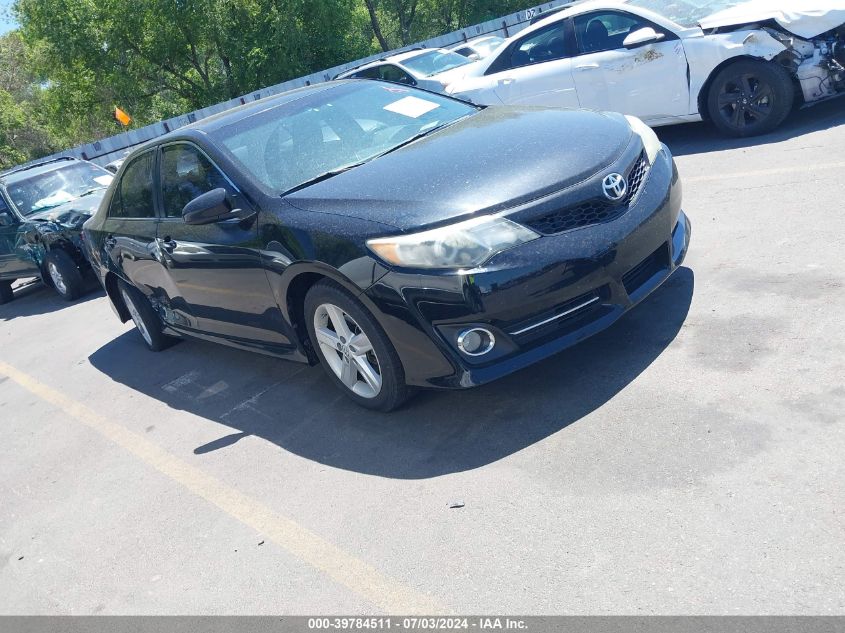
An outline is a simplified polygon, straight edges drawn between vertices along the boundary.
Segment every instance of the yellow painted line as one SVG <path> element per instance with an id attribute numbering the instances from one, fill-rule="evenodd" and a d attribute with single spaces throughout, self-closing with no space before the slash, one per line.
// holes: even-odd
<path id="1" fill-rule="evenodd" d="M 145 438 L 109 420 L 91 409 L 0 360 L 0 376 L 5 376 L 25 389 L 129 452 L 146 464 L 219 508 L 227 514 L 264 535 L 268 539 L 390 614 L 436 614 L 448 611 L 429 596 L 409 587 L 405 587 L 384 575 L 373 567 L 325 540 L 313 532 L 290 519 L 280 515 L 264 505 L 178 458 Z"/>
<path id="2" fill-rule="evenodd" d="M 833 170 L 845 168 L 845 162 L 835 162 L 833 163 L 818 164 L 810 165 L 798 165 L 794 167 L 778 168 L 763 170 L 744 172 L 736 172 L 718 175 L 697 176 L 689 177 L 682 177 L 682 183 L 689 183 L 714 182 L 730 179 L 750 179 L 769 176 L 786 175 L 792 174 L 801 175 L 807 175 L 819 170 Z"/>

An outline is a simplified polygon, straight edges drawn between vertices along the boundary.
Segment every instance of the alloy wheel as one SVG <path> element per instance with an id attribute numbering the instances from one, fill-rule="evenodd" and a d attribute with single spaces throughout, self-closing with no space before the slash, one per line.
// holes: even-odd
<path id="1" fill-rule="evenodd" d="M 48 262 L 48 271 L 55 288 L 62 294 L 67 294 L 67 286 L 62 275 L 57 266 L 54 262 Z"/>
<path id="2" fill-rule="evenodd" d="M 742 130 L 749 126 L 758 124 L 767 120 L 773 114 L 775 95 L 772 86 L 755 75 L 749 74 L 742 74 L 726 82 L 718 95 L 718 109 L 719 113 L 727 123 L 737 130 Z"/>
<path id="3" fill-rule="evenodd" d="M 380 393 L 382 386 L 381 367 L 370 340 L 357 323 L 350 315 L 336 305 L 326 303 L 318 306 L 314 314 L 314 329 L 319 347 L 329 366 L 340 381 L 354 393 L 363 398 L 375 398 Z"/>

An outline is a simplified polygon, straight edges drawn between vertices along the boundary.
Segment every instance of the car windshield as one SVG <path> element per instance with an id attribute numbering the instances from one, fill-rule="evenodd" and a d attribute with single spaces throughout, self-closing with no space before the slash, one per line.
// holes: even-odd
<path id="1" fill-rule="evenodd" d="M 504 41 L 504 39 L 500 37 L 490 37 L 470 43 L 477 50 L 482 57 L 486 57 L 501 45 Z"/>
<path id="2" fill-rule="evenodd" d="M 473 62 L 474 61 L 452 51 L 438 50 L 422 53 L 413 57 L 402 60 L 401 64 L 411 70 L 419 76 L 430 77 Z"/>
<path id="3" fill-rule="evenodd" d="M 715 13 L 742 4 L 748 0 L 628 0 L 628 4 L 655 12 L 685 27 L 692 27 L 697 25 L 702 19 Z"/>
<path id="4" fill-rule="evenodd" d="M 478 108 L 469 104 L 412 88 L 372 81 L 339 85 L 262 111 L 212 131 L 210 136 L 240 163 L 257 180 L 274 192 L 283 193 L 330 174 L 360 164 L 400 146 L 419 136 L 477 112 Z"/>
<path id="5" fill-rule="evenodd" d="M 15 175 L 7 184 L 7 192 L 18 210 L 25 216 L 65 204 L 91 192 L 106 188 L 112 181 L 113 175 L 91 163 L 81 162 L 59 163 L 55 168 L 28 176 L 25 172 Z"/>

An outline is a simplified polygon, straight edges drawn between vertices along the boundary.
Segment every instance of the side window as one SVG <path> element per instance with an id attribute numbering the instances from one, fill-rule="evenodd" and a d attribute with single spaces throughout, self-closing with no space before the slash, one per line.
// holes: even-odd
<path id="1" fill-rule="evenodd" d="M 166 145 L 162 150 L 161 159 L 161 168 L 162 198 L 165 217 L 172 218 L 180 218 L 185 205 L 201 195 L 218 188 L 232 189 L 221 172 L 199 151 L 195 147 L 185 144 Z"/>
<path id="2" fill-rule="evenodd" d="M 665 30 L 650 22 L 627 13 L 616 11 L 603 11 L 601 12 L 593 12 L 578 16 L 574 20 L 574 25 L 579 54 L 586 54 L 625 48 L 622 44 L 628 35 L 640 29 L 647 27 L 652 27 L 658 32 L 665 34 Z"/>
<path id="3" fill-rule="evenodd" d="M 109 217 L 130 218 L 151 218 L 155 217 L 153 190 L 153 167 L 154 151 L 149 151 L 135 159 L 127 167 L 113 196 L 109 210 Z"/>
<path id="4" fill-rule="evenodd" d="M 401 83 L 409 85 L 416 85 L 416 81 L 412 78 L 403 70 L 393 65 L 384 65 L 380 67 L 382 80 L 397 83 Z"/>
<path id="5" fill-rule="evenodd" d="M 521 41 L 517 45 L 512 51 L 510 67 L 514 68 L 564 58 L 566 57 L 566 46 L 564 21 L 560 21 L 546 28 L 531 34 Z"/>
<path id="6" fill-rule="evenodd" d="M 351 76 L 353 78 L 376 79 L 380 79 L 380 66 L 374 66 L 376 67 L 371 67 L 358 72 Z"/>

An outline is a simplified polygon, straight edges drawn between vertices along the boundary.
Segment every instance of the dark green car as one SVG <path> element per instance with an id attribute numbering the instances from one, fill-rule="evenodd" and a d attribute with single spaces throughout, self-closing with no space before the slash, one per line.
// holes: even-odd
<path id="1" fill-rule="evenodd" d="M 85 286 L 83 277 L 90 268 L 82 241 L 81 226 L 96 210 L 113 177 L 111 173 L 89 162 L 70 158 L 62 158 L 0 173 L 0 305 L 13 299 L 12 283 L 20 278 L 39 277 L 70 302 L 82 295 Z"/>

